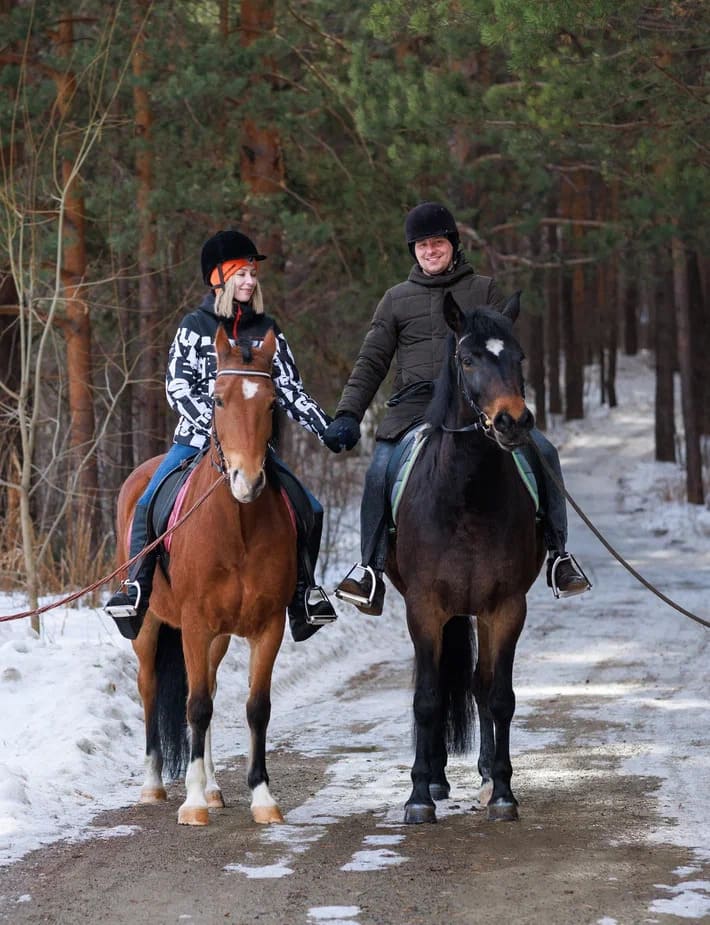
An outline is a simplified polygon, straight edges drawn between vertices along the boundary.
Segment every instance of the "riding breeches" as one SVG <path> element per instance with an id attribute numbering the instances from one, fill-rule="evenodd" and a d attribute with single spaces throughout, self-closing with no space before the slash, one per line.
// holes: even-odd
<path id="1" fill-rule="evenodd" d="M 532 428 L 531 439 L 554 475 L 554 480 L 546 467 L 542 466 L 533 447 L 525 447 L 524 452 L 536 475 L 540 492 L 540 499 L 543 521 L 544 540 L 547 549 L 561 552 L 566 549 L 568 527 L 563 477 L 558 453 L 555 447 L 537 428 Z"/>
<path id="2" fill-rule="evenodd" d="M 378 572 L 384 571 L 387 554 L 387 533 L 389 504 L 387 498 L 386 479 L 388 466 L 398 441 L 384 440 L 377 440 L 372 460 L 366 474 L 361 505 L 361 560 L 363 565 L 368 565 Z"/>

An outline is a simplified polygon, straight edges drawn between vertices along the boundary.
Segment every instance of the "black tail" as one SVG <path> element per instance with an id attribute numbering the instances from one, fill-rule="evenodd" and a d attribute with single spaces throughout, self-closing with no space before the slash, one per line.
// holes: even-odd
<path id="1" fill-rule="evenodd" d="M 151 727 L 147 739 L 149 752 L 157 743 L 163 759 L 163 773 L 172 780 L 180 778 L 186 770 L 189 758 L 189 744 L 186 711 L 188 690 L 181 631 L 161 623 L 159 633 L 155 664 L 157 689 L 155 706 L 150 723 Z"/>
<path id="2" fill-rule="evenodd" d="M 453 754 L 464 754 L 470 750 L 473 743 L 475 714 L 474 683 L 474 673 L 477 655 L 476 638 L 471 617 L 459 615 L 451 618 L 444 628 L 440 666 L 440 691 L 445 729 L 445 738 L 447 750 Z"/>

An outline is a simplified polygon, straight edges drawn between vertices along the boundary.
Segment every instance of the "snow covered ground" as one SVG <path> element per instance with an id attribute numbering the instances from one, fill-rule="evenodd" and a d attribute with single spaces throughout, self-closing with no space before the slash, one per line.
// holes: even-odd
<path id="1" fill-rule="evenodd" d="M 554 738 L 525 729 L 523 720 L 551 698 L 576 700 L 580 719 L 597 717 L 603 703 L 604 734 L 585 733 L 584 748 L 617 755 L 623 773 L 658 777 L 659 826 L 647 838 L 692 849 L 698 865 L 674 871 L 674 883 L 662 886 L 650 911 L 698 919 L 710 916 L 710 882 L 699 878 L 700 866 L 710 861 L 710 758 L 708 750 L 710 632 L 663 604 L 617 564 L 572 511 L 570 549 L 578 556 L 594 585 L 592 594 L 556 603 L 540 579 L 529 596 L 529 618 L 516 661 L 517 714 L 512 746 L 515 754 L 541 752 Z M 65 837 L 80 837 L 97 811 L 124 805 L 136 798 L 142 778 L 143 729 L 133 650 L 99 609 L 57 609 L 44 615 L 42 639 L 33 635 L 26 620 L 0 623 L 0 863 L 7 865 L 37 847 Z M 587 418 L 568 424 L 556 422 L 549 434 L 560 449 L 568 490 L 613 546 L 645 577 L 686 608 L 710 620 L 710 510 L 681 504 L 683 473 L 678 466 L 653 463 L 652 374 L 647 357 L 621 358 L 617 385 L 620 407 L 599 408 L 593 383 L 589 390 Z M 339 605 L 340 621 L 299 646 L 286 639 L 276 665 L 270 743 L 309 754 L 330 755 L 339 711 L 349 711 L 342 727 L 353 728 L 353 707 L 342 694 L 350 678 L 385 660 L 408 664 L 412 658 L 400 599 L 390 590 L 385 618 L 368 618 Z M 393 689 L 379 690 L 356 708 L 364 712 L 359 749 L 335 758 L 318 799 L 291 810 L 286 819 L 294 828 L 294 844 L 289 844 L 289 824 L 273 832 L 284 847 L 283 875 L 290 853 L 300 850 L 296 829 L 299 822 L 319 823 L 390 804 L 400 819 L 406 781 L 389 769 L 410 765 L 410 693 Z M 234 640 L 220 672 L 213 742 L 218 763 L 248 749 L 243 706 L 246 690 L 245 645 Z M 344 540 L 324 579 L 331 588 L 357 555 L 357 511 L 345 511 L 342 518 Z M 366 848 L 352 864 L 399 864 L 392 838 Z M 307 725 L 300 721 L 299 706 L 337 691 L 327 716 L 311 711 Z M 0 594 L 0 615 L 25 610 L 24 599 Z M 388 755 L 374 770 L 367 758 L 367 744 L 378 744 Z M 543 779 L 551 773 L 542 760 L 523 773 Z M 560 769 L 554 785 L 577 772 Z"/>

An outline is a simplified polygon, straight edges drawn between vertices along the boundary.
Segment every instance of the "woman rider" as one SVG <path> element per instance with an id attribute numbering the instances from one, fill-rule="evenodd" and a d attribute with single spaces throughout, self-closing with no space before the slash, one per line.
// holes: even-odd
<path id="1" fill-rule="evenodd" d="M 221 325 L 232 341 L 261 342 L 269 329 L 273 330 L 277 343 L 272 372 L 277 403 L 290 417 L 321 440 L 331 419 L 304 389 L 291 349 L 275 320 L 264 313 L 262 292 L 258 279 L 258 263 L 267 258 L 259 253 L 252 240 L 237 230 L 219 231 L 204 243 L 201 255 L 202 276 L 210 290 L 199 307 L 182 319 L 170 348 L 166 378 L 168 404 L 180 415 L 171 446 L 136 505 L 132 526 L 129 558 L 135 557 L 148 542 L 148 509 L 154 493 L 164 476 L 208 447 L 213 408 L 212 401 L 216 372 L 215 333 Z M 298 572 L 296 592 L 287 612 L 294 641 L 303 641 L 316 632 L 320 625 L 336 620 L 336 614 L 323 589 L 315 585 L 314 572 L 320 544 L 323 509 L 276 455 L 270 452 L 269 469 L 283 485 L 295 509 L 298 523 Z M 108 601 L 105 608 L 125 638 L 136 639 L 149 603 L 158 552 L 150 551 L 130 568 L 127 581 Z M 309 597 L 317 602 L 307 607 Z"/>

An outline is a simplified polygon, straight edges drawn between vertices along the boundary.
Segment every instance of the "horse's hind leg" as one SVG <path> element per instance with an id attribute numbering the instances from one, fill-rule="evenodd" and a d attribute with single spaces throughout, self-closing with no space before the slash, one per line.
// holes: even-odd
<path id="1" fill-rule="evenodd" d="M 217 782 L 212 754 L 212 724 L 210 723 L 205 739 L 205 771 L 206 775 L 205 798 L 209 808 L 224 808 L 225 804 L 221 790 Z M 222 635 L 213 641 L 210 648 L 209 666 L 210 688 L 213 702 L 216 696 L 217 684 L 216 676 L 218 668 L 229 646 L 230 640 L 229 635 Z"/>
<path id="2" fill-rule="evenodd" d="M 480 705 L 488 710 L 492 721 L 494 744 L 491 769 L 492 791 L 488 807 L 488 818 L 492 821 L 513 821 L 518 818 L 517 803 L 510 786 L 512 775 L 509 745 L 510 727 L 515 708 L 515 698 L 512 682 L 513 666 L 516 644 L 523 626 L 526 610 L 525 597 L 508 599 L 492 613 L 483 615 L 479 622 L 479 641 L 481 645 L 479 657 L 480 674 L 479 679 L 488 693 L 487 702 Z M 482 741 L 482 756 L 481 763 L 485 774 L 489 757 L 486 746 Z M 484 735 L 491 736 L 487 724 L 482 720 L 482 740 Z"/>
<path id="3" fill-rule="evenodd" d="M 256 823 L 280 823 L 284 821 L 281 812 L 268 787 L 269 779 L 266 767 L 266 735 L 271 709 L 270 691 L 273 666 L 281 643 L 283 632 L 283 621 L 274 619 L 257 639 L 250 639 L 251 652 L 250 665 L 250 689 L 246 707 L 248 722 L 251 734 L 251 743 L 247 781 L 252 793 L 251 812 Z"/>

